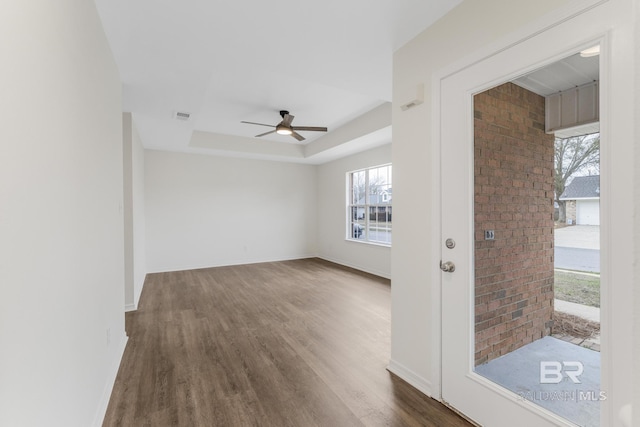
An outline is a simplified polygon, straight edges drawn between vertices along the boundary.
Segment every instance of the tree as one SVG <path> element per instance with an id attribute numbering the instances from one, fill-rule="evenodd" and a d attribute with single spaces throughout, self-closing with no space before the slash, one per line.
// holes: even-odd
<path id="1" fill-rule="evenodd" d="M 368 190 L 370 196 L 380 194 L 390 186 L 388 178 L 390 178 L 390 166 L 382 166 L 382 167 L 359 171 L 352 174 L 351 182 L 353 194 L 353 204 L 364 203 L 366 190 Z"/>
<path id="2" fill-rule="evenodd" d="M 599 174 L 600 150 L 599 152 L 600 137 L 599 133 L 591 134 L 561 139 L 556 137 L 555 144 L 555 175 L 554 180 L 555 200 L 559 207 L 559 222 L 566 222 L 566 202 L 559 200 L 570 180 L 573 176 L 582 173 Z"/>

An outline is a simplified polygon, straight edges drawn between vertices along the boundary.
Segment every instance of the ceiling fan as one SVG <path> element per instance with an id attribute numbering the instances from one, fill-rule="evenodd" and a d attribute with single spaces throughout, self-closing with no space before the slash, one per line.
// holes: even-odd
<path id="1" fill-rule="evenodd" d="M 283 120 L 278 125 L 271 125 L 245 121 L 241 121 L 241 123 L 251 124 L 275 128 L 274 130 L 257 135 L 255 137 L 260 137 L 275 133 L 283 135 L 291 135 L 299 141 L 303 141 L 306 139 L 296 131 L 310 131 L 327 132 L 327 127 L 293 126 L 291 124 L 295 116 L 289 114 L 289 112 L 281 109 L 280 114 Z"/>

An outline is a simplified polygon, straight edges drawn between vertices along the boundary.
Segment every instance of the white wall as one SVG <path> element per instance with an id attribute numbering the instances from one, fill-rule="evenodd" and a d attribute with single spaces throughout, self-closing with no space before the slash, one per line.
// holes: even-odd
<path id="1" fill-rule="evenodd" d="M 132 123 L 132 184 L 133 206 L 133 298 L 134 309 L 137 308 L 147 272 L 146 251 L 146 228 L 145 205 L 145 151 L 134 121 Z"/>
<path id="2" fill-rule="evenodd" d="M 146 275 L 146 251 L 144 201 L 144 149 L 131 113 L 123 113 L 123 156 L 124 178 L 124 191 L 125 271 L 125 309 L 129 311 L 137 309 L 140 296 Z"/>
<path id="3" fill-rule="evenodd" d="M 316 171 L 315 166 L 257 160 L 174 153 L 146 150 L 145 155 L 145 200 L 147 255 L 148 272 L 157 272 L 308 257 L 316 254 Z"/>
<path id="4" fill-rule="evenodd" d="M 85 426 L 100 425 L 126 339 L 124 332 L 123 202 L 121 107 L 121 83 L 93 2 L 75 0 L 43 1 L 4 3 L 0 15 L 0 49 L 2 53 L 0 111 L 0 285 L 0 426 Z"/>
<path id="5" fill-rule="evenodd" d="M 134 276 L 133 269 L 134 265 L 133 242 L 133 189 L 132 144 L 132 126 L 133 126 L 131 113 L 122 113 L 122 125 L 123 165 L 123 212 L 124 234 L 124 279 L 125 283 L 124 302 L 125 311 L 135 310 L 134 295 Z"/>
<path id="6" fill-rule="evenodd" d="M 636 360 L 640 355 L 640 291 L 636 285 L 634 297 L 634 309 L 635 317 L 633 326 L 634 332 L 634 344 L 633 353 Z M 640 55 L 635 54 L 635 110 L 636 118 L 640 111 Z M 629 423 L 629 426 L 636 425 L 640 425 L 640 379 L 634 382 L 634 393 L 633 406 L 635 409 L 635 415 L 633 415 L 633 422 Z M 640 212 L 640 173 L 635 172 L 633 181 L 634 187 L 634 198 L 635 204 L 634 209 L 635 213 Z M 636 24 L 635 33 L 635 45 L 640 47 L 640 7 L 636 7 L 635 14 L 635 20 Z M 640 245 L 636 244 L 634 253 L 635 265 L 635 277 L 640 277 Z M 640 227 L 634 226 L 634 242 L 640 242 Z M 636 140 L 640 135 L 640 120 L 635 120 L 635 132 Z M 636 165 L 640 165 L 640 150 L 636 149 L 634 161 Z"/>
<path id="7" fill-rule="evenodd" d="M 440 388 L 439 260 L 440 235 L 437 227 L 416 228 L 412 226 L 416 211 L 421 213 L 421 221 L 432 223 L 439 213 L 439 190 L 430 169 L 437 164 L 438 146 L 433 133 L 433 108 L 437 106 L 433 98 L 432 87 L 434 76 L 445 68 L 452 70 L 473 56 L 480 60 L 477 52 L 483 49 L 486 53 L 499 48 L 510 33 L 534 27 L 532 23 L 543 15 L 567 5 L 569 1 L 547 0 L 536 2 L 513 2 L 506 0 L 491 0 L 483 2 L 464 2 L 442 19 L 396 52 L 394 56 L 393 118 L 394 212 L 394 238 L 392 256 L 392 366 L 406 379 L 428 393 L 438 397 Z M 632 322 L 629 303 L 631 263 L 623 252 L 621 259 L 615 259 L 617 280 L 612 310 L 613 324 L 618 326 L 616 342 L 620 346 L 614 355 L 618 362 L 614 380 L 618 385 L 615 408 L 628 397 L 629 374 L 622 369 L 631 361 L 628 342 L 633 335 L 627 326 Z M 629 164 L 634 138 L 630 136 L 621 129 L 613 129 L 612 164 L 621 165 L 611 173 L 613 214 L 620 217 L 611 222 L 611 239 L 627 252 L 632 243 L 629 234 L 625 235 L 622 228 L 631 226 L 629 199 L 632 192 L 629 179 L 623 180 L 623 172 L 634 168 Z M 614 65 L 611 77 L 616 89 L 608 94 L 604 102 L 610 102 L 616 114 L 633 114 L 627 104 L 629 93 L 622 90 L 619 82 L 628 81 L 634 67 Z M 612 29 L 630 15 L 630 0 L 610 0 L 608 4 L 622 9 L 601 15 L 603 20 L 610 20 Z M 636 52 L 630 37 L 620 37 L 615 40 L 614 54 L 619 64 Z M 398 107 L 414 97 L 416 84 L 425 83 L 425 103 L 403 113 Z M 638 371 L 633 376 L 638 384 Z"/>
<path id="8" fill-rule="evenodd" d="M 391 143 L 383 146 L 318 166 L 318 256 L 328 260 L 387 278 L 391 278 L 391 248 L 382 246 L 350 241 L 345 240 L 346 226 L 346 173 L 352 171 L 368 167 L 391 163 Z"/>
<path id="9" fill-rule="evenodd" d="M 493 0 L 489 2 L 464 2 L 400 49 L 394 55 L 392 124 L 394 133 L 393 155 L 394 173 L 394 238 L 392 256 L 392 340 L 391 363 L 398 370 L 405 371 L 405 379 L 413 378 L 413 384 L 429 394 L 439 396 L 439 312 L 432 310 L 439 302 L 439 282 L 433 282 L 434 269 L 438 269 L 439 253 L 433 253 L 433 244 L 441 239 L 430 227 L 414 227 L 417 212 L 421 223 L 432 224 L 439 194 L 435 193 L 431 166 L 437 153 L 432 136 L 432 77 L 435 72 L 541 15 L 559 2 L 555 0 L 528 3 Z M 417 84 L 424 84 L 424 103 L 404 112 L 398 107 L 414 99 Z"/>

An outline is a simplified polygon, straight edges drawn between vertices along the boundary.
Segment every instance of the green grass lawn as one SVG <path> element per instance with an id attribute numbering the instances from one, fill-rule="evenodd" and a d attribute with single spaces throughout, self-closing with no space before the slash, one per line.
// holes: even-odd
<path id="1" fill-rule="evenodd" d="M 562 300 L 595 307 L 600 307 L 600 280 L 599 276 L 586 275 L 577 273 L 556 271 L 554 284 L 555 298 Z"/>

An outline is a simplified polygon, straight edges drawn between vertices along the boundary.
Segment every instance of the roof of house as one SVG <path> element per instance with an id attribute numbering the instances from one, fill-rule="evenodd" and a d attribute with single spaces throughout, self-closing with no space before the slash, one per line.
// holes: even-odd
<path id="1" fill-rule="evenodd" d="M 588 198 L 600 198 L 600 175 L 592 175 L 590 176 L 585 176 L 575 177 L 567 187 L 561 196 L 559 200 L 570 200 Z"/>

